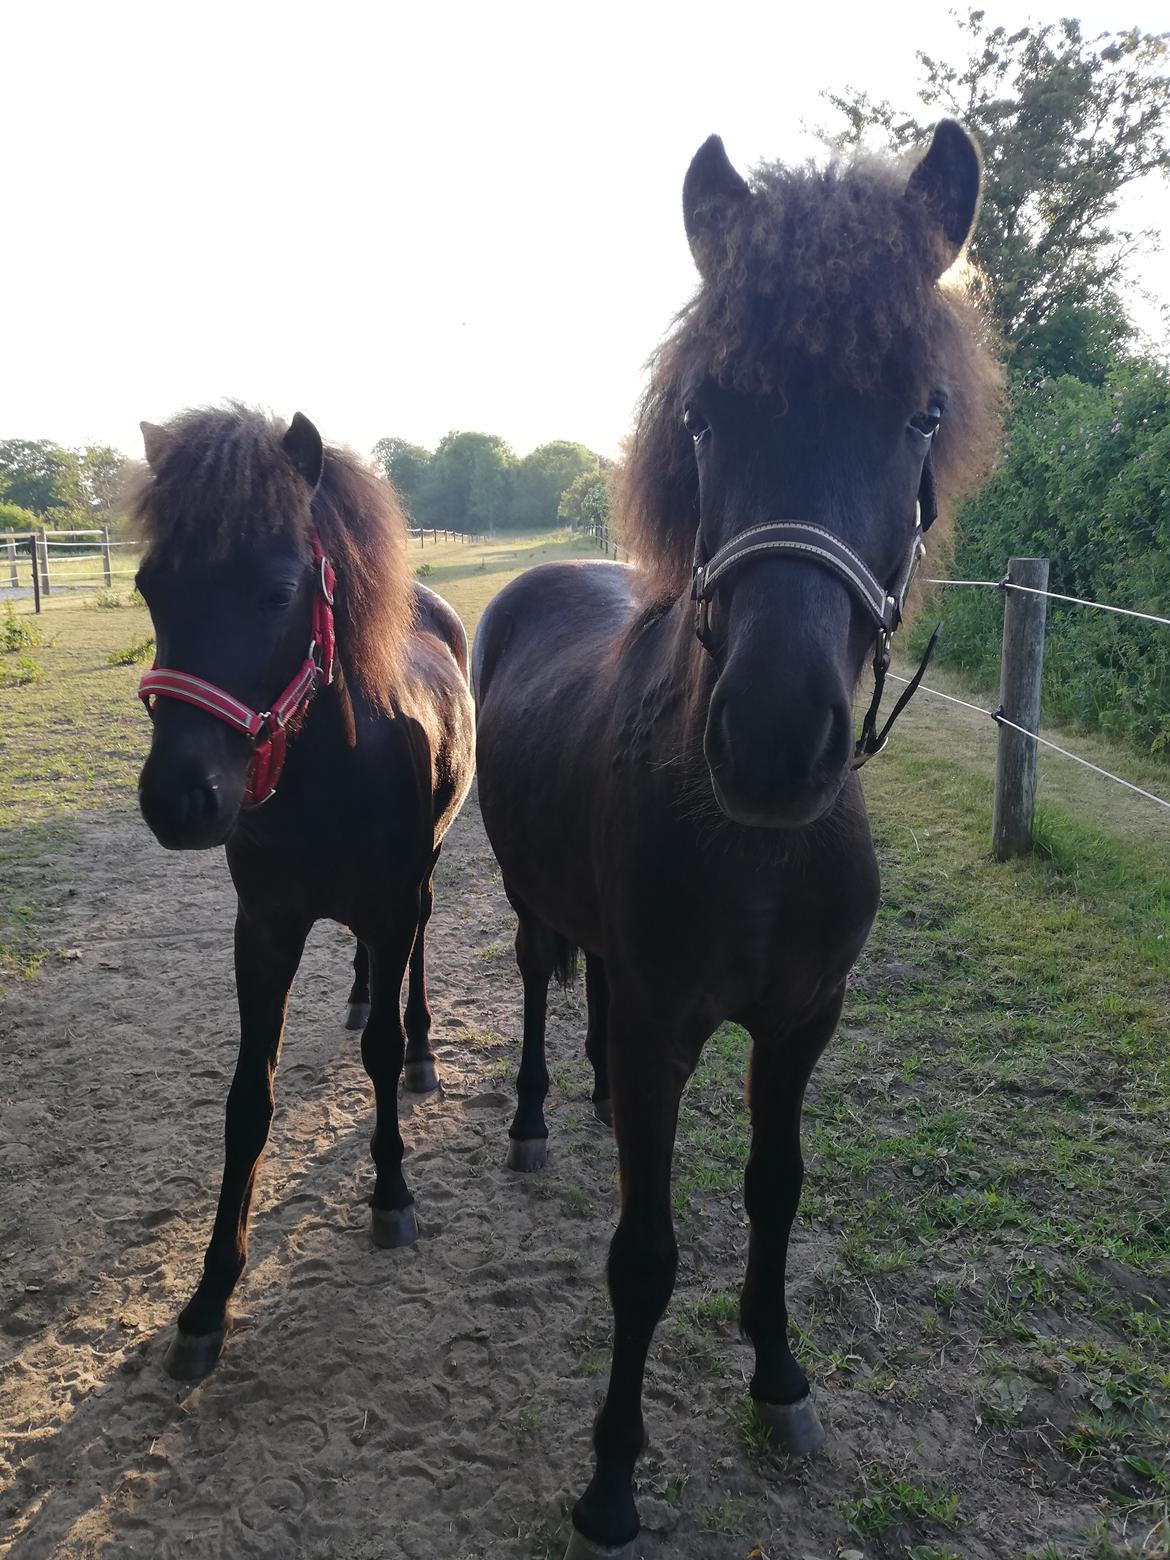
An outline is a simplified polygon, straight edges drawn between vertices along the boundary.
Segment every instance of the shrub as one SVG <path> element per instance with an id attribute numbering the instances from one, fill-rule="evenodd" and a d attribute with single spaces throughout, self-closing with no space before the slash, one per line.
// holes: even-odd
<path id="1" fill-rule="evenodd" d="M 33 619 L 17 616 L 11 603 L 5 603 L 3 620 L 0 624 L 0 650 L 7 653 L 43 645 L 45 641 L 40 627 Z"/>
<path id="2" fill-rule="evenodd" d="M 110 653 L 107 659 L 109 666 L 127 666 L 140 664 L 153 660 L 156 649 L 154 635 L 149 635 L 141 640 L 130 643 Z"/>
<path id="3" fill-rule="evenodd" d="M 1120 366 L 1102 386 L 1064 377 L 1017 389 L 1002 463 L 985 489 L 960 515 L 961 532 L 952 569 L 954 577 L 999 579 L 1011 555 L 1049 557 L 1051 590 L 1115 605 L 1170 615 L 1170 370 L 1158 363 L 1130 361 Z M 1151 752 L 1170 749 L 1170 628 L 1050 601 L 1044 684 L 1045 718 L 1097 729 Z M 995 591 L 957 588 L 940 593 L 947 626 L 939 647 L 940 658 L 990 689 L 998 682 L 1003 600 Z M 912 639 L 921 644 L 930 626 L 924 613 Z"/>
<path id="4" fill-rule="evenodd" d="M 36 682 L 44 675 L 43 669 L 31 656 L 21 656 L 10 666 L 0 665 L 0 686 L 9 687 L 23 686 Z"/>

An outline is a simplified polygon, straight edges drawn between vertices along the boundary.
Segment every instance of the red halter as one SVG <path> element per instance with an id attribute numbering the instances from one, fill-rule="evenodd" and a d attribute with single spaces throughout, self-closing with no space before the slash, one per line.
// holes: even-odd
<path id="1" fill-rule="evenodd" d="M 187 672 L 154 668 L 140 679 L 138 695 L 151 711 L 154 697 L 174 698 L 208 712 L 245 734 L 255 746 L 242 805 L 249 807 L 260 806 L 274 794 L 285 761 L 289 722 L 308 706 L 319 686 L 333 682 L 335 651 L 333 608 L 335 575 L 314 527 L 309 535 L 316 572 L 316 588 L 312 608 L 312 635 L 307 656 L 295 677 L 268 711 L 256 712 L 219 687 Z"/>

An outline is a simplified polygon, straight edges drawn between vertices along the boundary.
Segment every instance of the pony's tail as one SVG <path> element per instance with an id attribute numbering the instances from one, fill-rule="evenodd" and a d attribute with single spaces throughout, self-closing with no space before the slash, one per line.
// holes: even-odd
<path id="1" fill-rule="evenodd" d="M 561 988 L 568 988 L 575 983 L 578 973 L 579 949 L 559 934 L 556 934 L 556 953 L 554 965 L 554 974 Z"/>

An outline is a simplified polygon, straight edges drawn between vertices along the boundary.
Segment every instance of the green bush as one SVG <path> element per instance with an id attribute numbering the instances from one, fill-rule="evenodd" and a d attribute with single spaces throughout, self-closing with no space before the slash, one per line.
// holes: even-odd
<path id="1" fill-rule="evenodd" d="M 1001 464 L 983 492 L 963 510 L 952 572 L 958 578 L 999 579 L 1011 556 L 1045 556 L 1051 561 L 1050 590 L 1101 602 L 1170 616 L 1170 370 L 1158 363 L 1130 361 L 1117 368 L 1104 384 L 1094 385 L 1066 377 L 1017 388 Z M 1151 752 L 1170 748 L 1170 628 L 1077 606 L 1050 601 L 1044 687 L 1045 718 L 1098 730 Z M 1003 606 L 1000 592 L 957 588 L 940 592 L 945 626 L 939 657 L 990 689 L 998 680 Z M 924 613 L 912 639 L 921 645 L 934 618 Z"/>
<path id="2" fill-rule="evenodd" d="M 5 603 L 3 620 L 0 624 L 0 651 L 7 653 L 43 645 L 45 641 L 39 625 L 32 619 L 17 616 L 11 603 Z"/>
<path id="3" fill-rule="evenodd" d="M 141 640 L 132 642 L 110 653 L 107 659 L 109 666 L 127 666 L 144 663 L 153 660 L 156 650 L 154 635 L 149 635 Z"/>
<path id="4" fill-rule="evenodd" d="M 0 687 L 16 687 L 23 686 L 36 682 L 44 675 L 43 668 L 31 656 L 19 656 L 12 666 L 0 665 Z"/>

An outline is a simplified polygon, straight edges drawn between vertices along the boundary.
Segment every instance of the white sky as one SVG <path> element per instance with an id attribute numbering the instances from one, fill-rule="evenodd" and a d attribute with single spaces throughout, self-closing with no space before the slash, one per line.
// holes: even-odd
<path id="1" fill-rule="evenodd" d="M 715 129 L 740 167 L 817 150 L 801 124 L 827 120 L 818 91 L 855 85 L 915 108 L 915 48 L 953 54 L 956 34 L 942 4 L 883 5 L 846 0 L 804 6 L 721 0 L 582 5 L 305 3 L 9 0 L 0 10 L 0 77 L 7 160 L 0 316 L 0 436 L 110 443 L 139 454 L 138 419 L 164 420 L 182 406 L 238 396 L 288 415 L 302 408 L 328 436 L 366 450 L 385 433 L 432 445 L 450 427 L 500 432 L 521 452 L 552 437 L 574 438 L 611 454 L 628 425 L 647 355 L 694 283 L 679 210 L 682 176 L 697 145 Z M 1170 0 L 1143 0 L 1135 17 L 1098 0 L 1074 6 L 1088 33 L 1134 23 L 1150 31 L 1170 26 Z M 1156 186 L 1134 203 L 1129 219 L 1170 231 L 1170 197 Z M 1061 6 L 1002 0 L 996 20 L 1056 19 Z M 1163 257 L 1144 264 L 1143 281 L 1167 299 Z"/>

